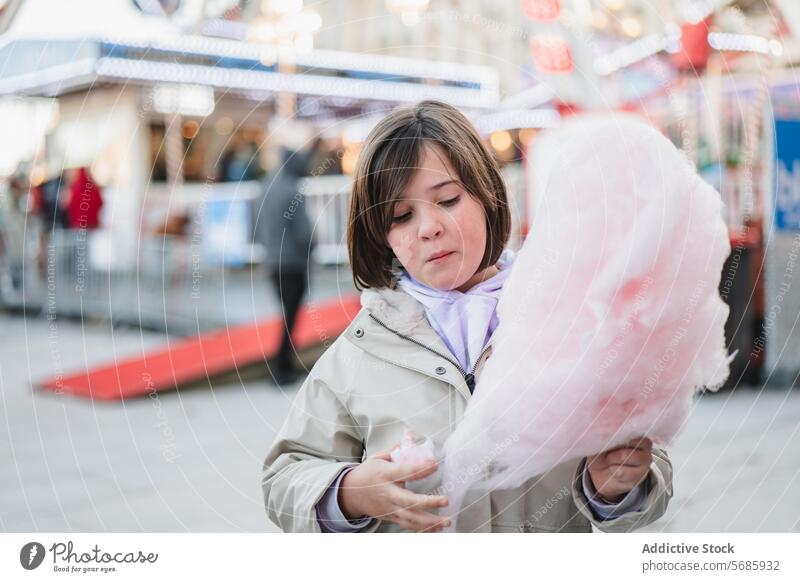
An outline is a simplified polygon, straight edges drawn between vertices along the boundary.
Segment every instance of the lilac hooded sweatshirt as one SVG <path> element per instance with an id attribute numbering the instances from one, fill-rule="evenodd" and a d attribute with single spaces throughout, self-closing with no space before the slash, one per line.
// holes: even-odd
<path id="1" fill-rule="evenodd" d="M 516 255 L 512 250 L 504 250 L 497 263 L 499 272 L 492 277 L 475 285 L 464 293 L 456 290 L 439 290 L 423 284 L 403 270 L 398 277 L 398 286 L 424 306 L 427 318 L 433 328 L 439 335 L 465 371 L 472 371 L 474 365 L 488 343 L 499 322 L 496 310 L 497 304 L 505 282 L 510 274 Z"/>

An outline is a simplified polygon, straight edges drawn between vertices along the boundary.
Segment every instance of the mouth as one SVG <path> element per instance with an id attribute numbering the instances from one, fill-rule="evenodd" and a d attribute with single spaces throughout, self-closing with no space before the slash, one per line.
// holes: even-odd
<path id="1" fill-rule="evenodd" d="M 438 262 L 443 260 L 447 258 L 453 254 L 453 251 L 448 251 L 450 252 L 445 252 L 439 253 L 430 258 L 427 262 Z"/>

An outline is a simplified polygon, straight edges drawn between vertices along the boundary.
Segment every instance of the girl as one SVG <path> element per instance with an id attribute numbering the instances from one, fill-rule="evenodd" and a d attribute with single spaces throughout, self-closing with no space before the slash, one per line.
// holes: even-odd
<path id="1" fill-rule="evenodd" d="M 490 338 L 497 325 L 496 303 L 515 256 L 504 249 L 511 225 L 506 192 L 496 163 L 470 122 L 458 110 L 439 102 L 427 101 L 392 112 L 372 130 L 359 157 L 352 190 L 348 226 L 348 248 L 356 287 L 361 290 L 362 311 L 312 368 L 267 456 L 262 480 L 267 516 L 285 531 L 367 532 L 438 531 L 451 524 L 437 512 L 448 504 L 447 496 L 416 494 L 405 487 L 405 482 L 424 478 L 436 472 L 436 462 L 410 466 L 391 463 L 390 454 L 407 428 L 441 447 L 461 419 L 485 361 L 491 356 Z M 662 516 L 672 493 L 671 465 L 665 452 L 652 448 L 649 439 L 643 439 L 589 458 L 566 462 L 512 490 L 485 492 L 465 503 L 458 520 L 459 531 L 548 531 L 589 532 L 592 525 L 604 531 L 631 531 Z"/>

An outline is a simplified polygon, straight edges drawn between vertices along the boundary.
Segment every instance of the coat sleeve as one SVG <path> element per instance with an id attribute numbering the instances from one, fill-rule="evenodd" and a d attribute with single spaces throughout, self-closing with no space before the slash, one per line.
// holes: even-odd
<path id="1" fill-rule="evenodd" d="M 263 466 L 262 486 L 266 511 L 269 518 L 285 532 L 321 532 L 316 513 L 316 505 L 343 469 L 361 462 L 364 449 L 363 439 L 359 428 L 338 395 L 312 371 L 302 386 L 293 403 L 287 419 L 269 450 Z M 381 522 L 377 521 L 362 532 L 374 531 Z"/>
<path id="2" fill-rule="evenodd" d="M 604 532 L 629 532 L 645 526 L 660 518 L 665 512 L 669 501 L 673 495 L 672 472 L 672 465 L 665 450 L 654 448 L 652 461 L 649 474 L 646 478 L 648 492 L 644 504 L 640 510 L 626 513 L 614 519 L 604 521 L 597 519 L 592 511 L 582 486 L 582 476 L 585 464 L 585 459 L 579 465 L 572 482 L 572 495 L 579 512 L 590 520 L 593 525 Z"/>

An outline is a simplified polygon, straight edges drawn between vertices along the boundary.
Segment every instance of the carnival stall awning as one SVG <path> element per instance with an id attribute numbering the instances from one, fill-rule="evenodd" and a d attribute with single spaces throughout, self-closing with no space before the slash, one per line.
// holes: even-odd
<path id="1" fill-rule="evenodd" d="M 217 90 L 234 92 L 256 100 L 263 100 L 273 93 L 288 92 L 300 95 L 323 96 L 360 101 L 412 102 L 428 98 L 443 100 L 460 107 L 484 109 L 496 106 L 499 101 L 499 82 L 497 73 L 489 67 L 332 51 L 317 51 L 293 57 L 289 67 L 264 59 L 264 47 L 254 43 L 187 35 L 174 39 L 140 41 L 103 39 L 12 39 L 0 48 L 0 94 L 54 97 L 105 83 L 136 84 L 144 85 L 170 83 L 210 86 Z"/>

